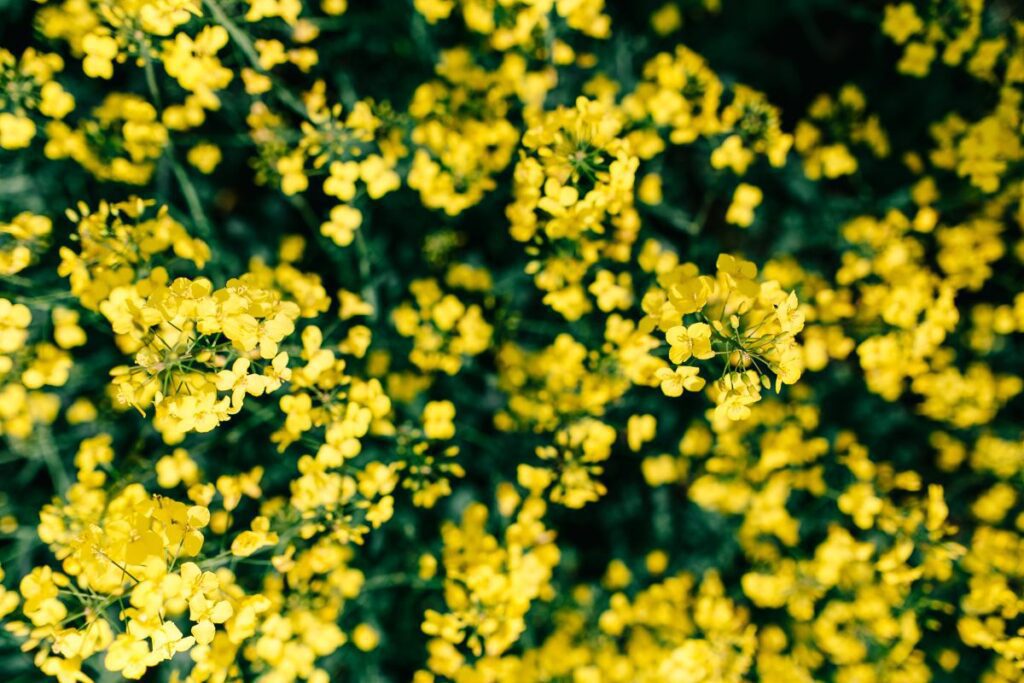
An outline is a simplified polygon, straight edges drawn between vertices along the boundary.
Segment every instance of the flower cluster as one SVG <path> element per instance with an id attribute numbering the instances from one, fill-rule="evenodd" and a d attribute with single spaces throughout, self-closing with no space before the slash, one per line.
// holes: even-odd
<path id="1" fill-rule="evenodd" d="M 641 329 L 660 329 L 669 346 L 668 355 L 669 363 L 657 369 L 655 375 L 664 394 L 671 397 L 702 390 L 706 382 L 692 361 L 714 359 L 721 355 L 725 360 L 721 377 L 711 386 L 716 406 L 715 419 L 743 420 L 750 415 L 750 405 L 760 400 L 762 387 L 771 388 L 769 372 L 774 375 L 776 391 L 783 384 L 794 384 L 802 373 L 802 353 L 794 337 L 803 329 L 804 319 L 795 292 L 785 293 L 776 281 L 756 282 L 757 268 L 753 263 L 724 254 L 718 258 L 716 277 L 701 275 L 694 264 L 680 264 L 660 274 L 657 286 L 648 291 L 643 300 L 643 307 L 647 315 L 641 322 Z"/>
<path id="2" fill-rule="evenodd" d="M 857 158 L 850 153 L 849 145 L 865 145 L 877 158 L 889 155 L 890 146 L 886 133 L 882 129 L 877 115 L 867 115 L 865 95 L 854 85 L 845 85 L 834 98 L 828 95 L 820 95 L 808 108 L 808 118 L 799 122 L 794 134 L 794 147 L 804 158 L 804 169 L 808 179 L 817 180 L 823 177 L 831 179 L 855 173 L 858 169 Z"/>
<path id="3" fill-rule="evenodd" d="M 28 147 L 38 131 L 37 119 L 61 120 L 75 108 L 75 100 L 53 76 L 64 68 L 64 61 L 58 54 L 38 52 L 30 47 L 17 59 L 10 51 L 0 48 L 0 148 L 12 150 Z"/>

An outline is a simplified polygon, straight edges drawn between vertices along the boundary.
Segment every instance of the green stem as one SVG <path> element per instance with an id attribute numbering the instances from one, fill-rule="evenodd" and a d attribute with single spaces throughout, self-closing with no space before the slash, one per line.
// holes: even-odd
<path id="1" fill-rule="evenodd" d="M 207 7 L 216 21 L 226 29 L 231 39 L 243 53 L 253 69 L 264 75 L 270 75 L 261 65 L 259 55 L 248 35 L 228 16 L 216 0 L 203 0 L 203 5 Z M 273 88 L 272 92 L 277 96 L 279 100 L 304 119 L 308 117 L 306 106 L 285 88 Z"/>

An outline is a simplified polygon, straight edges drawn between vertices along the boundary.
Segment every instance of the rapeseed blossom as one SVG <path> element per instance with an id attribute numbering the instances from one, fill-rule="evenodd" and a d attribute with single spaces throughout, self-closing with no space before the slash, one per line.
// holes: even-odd
<path id="1" fill-rule="evenodd" d="M 998 0 L 903 0 L 879 3 L 741 3 L 736 0 L 413 0 L 405 4 L 312 0 L 46 0 L 0 4 L 0 477 L 0 668 L 10 680 L 319 683 L 330 681 L 653 683 L 915 683 L 1024 681 L 1024 429 L 1024 267 L 1024 17 Z"/>

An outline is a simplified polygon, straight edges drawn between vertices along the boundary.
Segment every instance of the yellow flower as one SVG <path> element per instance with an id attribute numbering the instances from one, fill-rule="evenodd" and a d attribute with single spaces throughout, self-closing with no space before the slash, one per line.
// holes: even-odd
<path id="1" fill-rule="evenodd" d="M 275 169 L 281 177 L 281 190 L 288 195 L 293 195 L 305 191 L 308 187 L 308 178 L 304 170 L 305 160 L 300 150 L 290 155 L 283 156 L 275 163 Z"/>
<path id="2" fill-rule="evenodd" d="M 352 640 L 356 647 L 365 652 L 373 651 L 379 643 L 380 639 L 379 633 L 371 626 L 364 623 L 359 623 L 352 632 Z"/>
<path id="3" fill-rule="evenodd" d="M 106 669 L 114 673 L 119 673 L 127 679 L 136 680 L 141 678 L 147 669 L 150 658 L 150 648 L 144 639 L 139 639 L 127 634 L 119 634 L 108 649 L 103 662 Z"/>
<path id="4" fill-rule="evenodd" d="M 691 366 L 680 366 L 674 369 L 661 368 L 656 371 L 655 376 L 659 382 L 664 395 L 671 397 L 681 396 L 686 391 L 695 392 L 701 390 L 705 384 L 705 380 L 699 376 L 699 369 Z"/>
<path id="5" fill-rule="evenodd" d="M 180 484 L 190 486 L 198 481 L 199 475 L 198 466 L 185 449 L 177 448 L 171 454 L 161 457 L 155 464 L 158 486 L 167 489 L 176 487 Z"/>
<path id="6" fill-rule="evenodd" d="M 0 148 L 13 150 L 27 147 L 36 133 L 36 125 L 31 119 L 25 116 L 20 116 L 7 112 L 0 112 Z"/>
<path id="7" fill-rule="evenodd" d="M 87 342 L 85 331 L 78 325 L 79 315 L 77 311 L 61 307 L 53 308 L 52 316 L 54 325 L 54 339 L 62 349 L 68 349 L 83 345 Z"/>
<path id="8" fill-rule="evenodd" d="M 83 69 L 86 75 L 95 78 L 111 79 L 113 72 L 113 61 L 118 56 L 119 48 L 117 40 L 109 35 L 97 32 L 90 32 L 82 40 L 82 48 L 86 55 L 83 61 Z"/>
<path id="9" fill-rule="evenodd" d="M 356 195 L 356 182 L 359 178 L 360 172 L 360 164 L 354 161 L 335 161 L 330 164 L 328 177 L 323 184 L 323 189 L 326 194 L 337 198 L 343 202 L 350 202 Z"/>
<path id="10" fill-rule="evenodd" d="M 897 64 L 897 68 L 899 72 L 912 76 L 919 77 L 923 77 L 927 75 L 930 69 L 931 64 L 936 55 L 936 49 L 933 45 L 915 41 L 913 41 L 907 44 L 903 57 Z"/>
<path id="11" fill-rule="evenodd" d="M 221 162 L 222 156 L 220 148 L 213 144 L 209 143 L 202 143 L 196 145 L 189 149 L 187 156 L 188 162 L 205 174 L 211 174 Z"/>
<path id="12" fill-rule="evenodd" d="M 682 25 L 682 15 L 678 6 L 675 2 L 668 2 L 652 13 L 650 20 L 652 27 L 658 35 L 665 36 L 679 29 Z"/>
<path id="13" fill-rule="evenodd" d="M 627 441 L 631 450 L 635 452 L 639 452 L 643 444 L 654 439 L 656 432 L 657 421 L 654 415 L 631 415 L 627 423 Z"/>
<path id="14" fill-rule="evenodd" d="M 219 101 L 214 93 L 226 87 L 234 77 L 232 71 L 223 66 L 216 56 L 217 52 L 228 44 L 228 31 L 222 26 L 214 25 L 203 28 L 194 39 L 183 32 L 176 33 L 173 41 L 165 41 L 163 45 L 162 58 L 164 66 L 168 74 L 175 78 L 181 87 L 196 94 L 199 101 L 205 108 L 214 109 L 219 106 Z"/>
<path id="15" fill-rule="evenodd" d="M 399 176 L 393 169 L 392 165 L 387 162 L 380 155 L 370 155 L 359 164 L 360 177 L 366 185 L 367 192 L 371 199 L 378 199 L 399 187 L 401 182 Z"/>
<path id="16" fill-rule="evenodd" d="M 436 23 L 440 20 L 448 18 L 455 7 L 453 0 L 415 0 L 414 5 L 416 10 L 423 15 L 426 20 L 432 24 Z"/>
<path id="17" fill-rule="evenodd" d="M 241 532 L 231 543 L 231 553 L 238 557 L 247 557 L 265 547 L 275 545 L 278 541 L 278 535 L 270 530 L 270 520 L 261 516 L 255 518 L 251 524 L 251 530 Z"/>
<path id="18" fill-rule="evenodd" d="M 897 5 L 886 5 L 882 25 L 882 32 L 889 36 L 898 44 L 903 44 L 913 35 L 923 30 L 924 25 L 911 2 L 903 2 Z"/>
<path id="19" fill-rule="evenodd" d="M 454 418 L 455 414 L 455 406 L 449 401 L 431 401 L 426 404 L 423 413 L 424 434 L 430 439 L 447 440 L 453 438 L 455 434 Z"/>
<path id="20" fill-rule="evenodd" d="M 726 221 L 741 227 L 748 227 L 754 222 L 754 209 L 762 203 L 763 193 L 758 187 L 741 182 L 736 188 L 732 201 L 726 213 Z"/>
<path id="21" fill-rule="evenodd" d="M 254 396 L 262 395 L 266 389 L 266 378 L 257 374 L 248 374 L 251 363 L 248 358 L 238 358 L 234 362 L 230 370 L 223 370 L 217 373 L 216 386 L 219 391 L 230 391 L 232 409 L 239 410 L 246 394 Z"/>
<path id="22" fill-rule="evenodd" d="M 20 350 L 28 338 L 28 328 L 32 320 L 31 310 L 23 304 L 13 302 L 7 299 L 0 298 L 0 354 L 9 354 Z"/>
<path id="23" fill-rule="evenodd" d="M 647 173 L 640 181 L 637 191 L 638 198 L 644 203 L 650 205 L 656 205 L 662 203 L 663 199 L 662 184 L 662 177 L 656 173 Z"/>
<path id="24" fill-rule="evenodd" d="M 372 305 L 364 300 L 359 294 L 344 289 L 338 290 L 339 310 L 338 315 L 343 320 L 348 320 L 357 316 L 364 316 L 373 315 L 374 309 Z"/>
<path id="25" fill-rule="evenodd" d="M 189 599 L 189 619 L 195 624 L 190 631 L 199 645 L 208 645 L 214 638 L 216 624 L 223 624 L 234 614 L 234 610 L 227 600 L 214 601 L 210 599 L 202 592 L 198 592 Z"/>
<path id="26" fill-rule="evenodd" d="M 754 159 L 754 153 L 743 146 L 742 139 L 737 135 L 729 135 L 720 146 L 713 151 L 710 160 L 712 167 L 718 169 L 730 168 L 736 175 L 743 175 Z"/>
<path id="27" fill-rule="evenodd" d="M 328 237 L 339 246 L 344 247 L 350 245 L 354 239 L 355 231 L 362 224 L 362 213 L 356 208 L 347 204 L 341 204 L 331 208 L 329 221 L 322 224 L 320 228 L 322 234 Z"/>
<path id="28" fill-rule="evenodd" d="M 711 327 L 705 323 L 693 323 L 687 327 L 675 326 L 666 331 L 666 339 L 670 345 L 669 357 L 672 362 L 676 364 L 686 363 L 690 358 L 705 359 L 713 358 L 715 354 L 711 345 Z"/>
<path id="29" fill-rule="evenodd" d="M 98 412 L 94 404 L 86 398 L 80 397 L 73 402 L 64 415 L 70 424 L 81 424 L 90 422 L 96 419 Z"/>

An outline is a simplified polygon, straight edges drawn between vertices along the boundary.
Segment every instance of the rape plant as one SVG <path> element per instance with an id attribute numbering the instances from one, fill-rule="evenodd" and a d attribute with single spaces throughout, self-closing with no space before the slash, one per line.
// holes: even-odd
<path id="1" fill-rule="evenodd" d="M 901 1 L 603 0 L 0 0 L 0 667 L 5 681 L 333 681 L 652 683 L 899 683 L 1024 681 L 1024 13 L 1010 0 Z"/>

